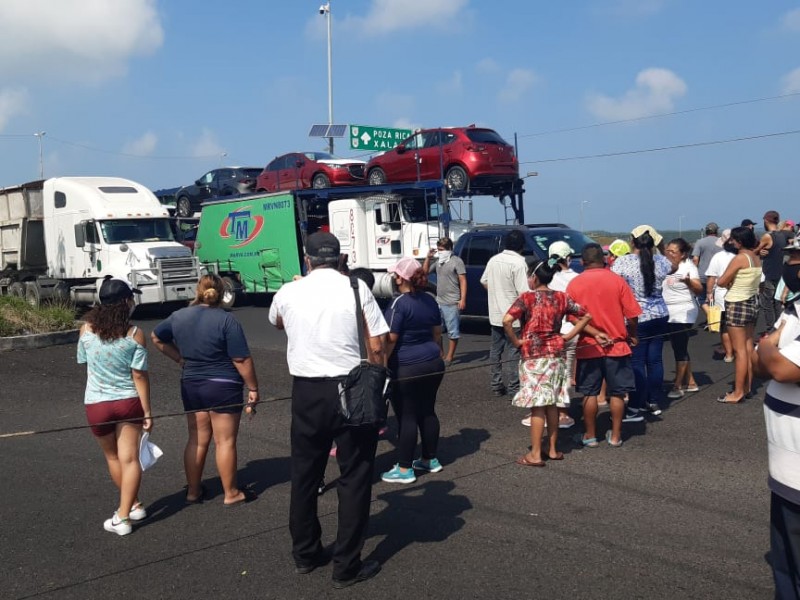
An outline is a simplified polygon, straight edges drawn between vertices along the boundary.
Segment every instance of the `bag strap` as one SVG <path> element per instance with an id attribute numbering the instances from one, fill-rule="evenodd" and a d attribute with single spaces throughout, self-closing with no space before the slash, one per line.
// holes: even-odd
<path id="1" fill-rule="evenodd" d="M 359 343 L 360 354 L 362 363 L 368 363 L 366 347 L 364 339 L 364 332 L 363 315 L 359 291 L 358 280 L 355 276 L 350 276 L 350 283 L 354 293 L 355 299 L 357 328 Z"/>

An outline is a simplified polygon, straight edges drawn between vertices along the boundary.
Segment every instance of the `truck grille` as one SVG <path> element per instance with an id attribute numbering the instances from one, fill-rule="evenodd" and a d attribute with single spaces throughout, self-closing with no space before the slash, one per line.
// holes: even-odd
<path id="1" fill-rule="evenodd" d="M 179 258 L 162 258 L 157 261 L 164 281 L 170 281 L 192 279 L 196 279 L 195 259 L 192 256 Z"/>

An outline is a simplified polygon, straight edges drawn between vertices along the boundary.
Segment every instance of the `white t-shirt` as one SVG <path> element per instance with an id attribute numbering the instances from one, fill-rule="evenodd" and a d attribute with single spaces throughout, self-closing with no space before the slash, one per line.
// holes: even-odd
<path id="1" fill-rule="evenodd" d="M 667 305 L 670 323 L 694 324 L 698 314 L 698 307 L 694 294 L 684 280 L 688 274 L 689 279 L 699 280 L 699 274 L 697 268 L 690 259 L 682 261 L 675 272 L 666 276 L 662 285 L 662 295 Z"/>
<path id="2" fill-rule="evenodd" d="M 719 278 L 725 271 L 732 260 L 736 255 L 724 250 L 715 254 L 712 258 L 706 271 L 705 276 Z M 719 306 L 722 311 L 726 310 L 724 300 L 728 288 L 723 288 L 715 285 L 714 290 L 714 303 Z"/>
<path id="3" fill-rule="evenodd" d="M 570 281 L 579 275 L 571 269 L 560 270 L 555 273 L 551 282 L 548 286 L 550 290 L 565 292 Z M 562 322 L 562 325 L 560 331 L 561 334 L 567 334 L 574 329 L 574 325 L 565 317 Z"/>
<path id="4" fill-rule="evenodd" d="M 338 377 L 346 375 L 360 362 L 360 350 L 357 330 L 355 296 L 348 277 L 331 268 L 317 268 L 302 279 L 284 284 L 274 296 L 269 313 L 269 320 L 275 326 L 280 315 L 288 338 L 287 359 L 290 375 L 300 377 Z M 358 280 L 359 293 L 369 335 L 373 337 L 387 333 L 389 328 L 372 293 L 363 281 Z"/>
<path id="5" fill-rule="evenodd" d="M 800 387 L 794 382 L 780 383 L 771 379 L 767 385 L 764 406 L 764 412 L 768 442 L 769 472 L 769 484 L 772 491 L 796 503 L 800 493 L 800 470 L 797 457 L 800 456 L 800 420 L 789 412 L 798 410 L 800 406 Z M 778 345 L 780 354 L 796 365 L 800 366 L 800 321 L 793 311 L 787 310 L 782 313 L 776 324 L 778 326 L 782 320 L 786 321 Z"/>
<path id="6" fill-rule="evenodd" d="M 487 285 L 489 316 L 490 324 L 494 326 L 502 326 L 503 318 L 513 302 L 524 292 L 529 290 L 527 278 L 527 264 L 525 260 L 519 253 L 508 250 L 504 251 L 490 258 L 480 280 L 481 284 Z M 513 326 L 518 327 L 520 322 L 515 321 Z"/>

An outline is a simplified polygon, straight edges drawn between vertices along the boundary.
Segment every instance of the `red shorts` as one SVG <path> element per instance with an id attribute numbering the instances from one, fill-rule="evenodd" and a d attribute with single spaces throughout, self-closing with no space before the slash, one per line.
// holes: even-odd
<path id="1" fill-rule="evenodd" d="M 127 421 L 136 425 L 142 425 L 144 414 L 143 408 L 139 397 L 94 403 L 85 405 L 88 422 L 91 426 L 92 433 L 97 437 L 102 437 L 115 432 L 117 421 Z"/>

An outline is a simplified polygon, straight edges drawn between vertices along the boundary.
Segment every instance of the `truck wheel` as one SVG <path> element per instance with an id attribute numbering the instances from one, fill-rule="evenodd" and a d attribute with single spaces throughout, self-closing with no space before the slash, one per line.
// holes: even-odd
<path id="1" fill-rule="evenodd" d="M 25 286 L 25 299 L 29 305 L 35 308 L 39 308 L 41 301 L 41 295 L 38 286 L 34 283 L 29 282 Z"/>
<path id="2" fill-rule="evenodd" d="M 188 217 L 192 216 L 191 209 L 191 205 L 189 199 L 186 197 L 180 197 L 177 202 L 176 213 L 181 217 Z"/>
<path id="3" fill-rule="evenodd" d="M 369 171 L 368 177 L 368 181 L 369 185 L 382 185 L 386 183 L 386 175 L 382 168 L 377 167 Z"/>
<path id="4" fill-rule="evenodd" d="M 450 168 L 447 172 L 445 179 L 447 185 L 451 190 L 458 191 L 463 191 L 467 190 L 469 181 L 465 170 L 460 166 L 457 165 Z"/>
<path id="5" fill-rule="evenodd" d="M 232 277 L 221 277 L 224 285 L 224 290 L 221 303 L 221 307 L 226 310 L 230 310 L 235 305 L 236 299 L 236 285 Z"/>
<path id="6" fill-rule="evenodd" d="M 312 182 L 312 188 L 317 189 L 321 189 L 330 187 L 331 183 L 329 178 L 323 173 L 318 173 L 313 177 Z"/>
<path id="7" fill-rule="evenodd" d="M 13 282 L 9 287 L 8 292 L 9 296 L 20 298 L 25 298 L 25 289 L 22 283 L 18 282 Z"/>

